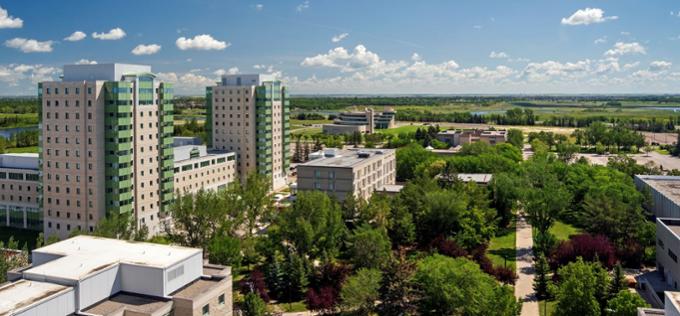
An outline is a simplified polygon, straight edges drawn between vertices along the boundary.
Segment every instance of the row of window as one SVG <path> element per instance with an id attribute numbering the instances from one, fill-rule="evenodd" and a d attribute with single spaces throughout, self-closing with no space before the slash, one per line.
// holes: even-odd
<path id="1" fill-rule="evenodd" d="M 51 88 L 47 87 L 44 88 L 45 94 L 50 95 L 53 91 L 55 95 L 59 95 L 59 91 L 60 91 L 58 87 L 56 87 L 52 90 Z M 76 95 L 80 95 L 80 88 L 75 86 L 74 90 Z M 65 95 L 68 95 L 70 91 L 68 87 L 64 87 L 63 90 Z M 92 87 L 87 87 L 87 94 L 92 94 Z"/>
<path id="2" fill-rule="evenodd" d="M 5 179 L 27 181 L 39 181 L 39 174 L 27 173 L 3 172 L 0 172 L 0 179 Z M 2 184 L 2 188 L 4 189 L 5 184 Z"/>

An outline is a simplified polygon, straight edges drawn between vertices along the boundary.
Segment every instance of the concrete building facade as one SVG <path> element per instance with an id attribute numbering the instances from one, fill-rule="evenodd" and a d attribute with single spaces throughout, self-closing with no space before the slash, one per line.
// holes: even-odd
<path id="1" fill-rule="evenodd" d="M 62 81 L 43 82 L 38 85 L 41 105 L 40 124 L 42 131 L 40 142 L 40 164 L 42 175 L 42 206 L 44 217 L 44 229 L 46 236 L 54 235 L 64 238 L 76 229 L 88 232 L 93 231 L 99 221 L 112 214 L 132 214 L 137 224 L 147 226 L 151 234 L 159 232 L 162 220 L 170 205 L 173 195 L 173 89 L 171 85 L 157 80 L 149 66 L 120 64 L 99 64 L 95 65 L 65 65 Z"/>
<path id="2" fill-rule="evenodd" d="M 32 265 L 13 272 L 11 282 L 0 286 L 0 315 L 40 315 L 57 316 L 78 314 L 107 316 L 120 315 L 175 315 L 179 316 L 210 315 L 232 315 L 232 278 L 230 268 L 226 267 L 204 264 L 202 250 L 191 248 L 109 239 L 81 235 L 37 249 L 32 252 Z"/>
<path id="3" fill-rule="evenodd" d="M 507 142 L 507 132 L 504 130 L 489 130 L 473 129 L 471 130 L 448 130 L 439 132 L 436 136 L 436 139 L 440 141 L 448 144 L 453 147 L 460 146 L 470 143 L 478 142 L 482 142 L 493 145 Z"/>
<path id="4" fill-rule="evenodd" d="M 40 197 L 39 193 L 41 186 L 39 179 L 39 159 L 38 154 L 0 154 L 0 227 L 9 227 L 36 230 L 42 231 L 43 227 L 43 216 L 40 207 Z"/>
<path id="5" fill-rule="evenodd" d="M 383 112 L 375 112 L 372 108 L 367 108 L 363 111 L 343 112 L 339 114 L 337 119 L 335 119 L 333 124 L 323 124 L 323 132 L 327 134 L 337 135 L 346 134 L 351 134 L 355 132 L 368 133 L 373 133 L 377 129 L 386 129 L 395 127 L 396 112 L 393 108 L 388 107 L 387 106 Z"/>
<path id="6" fill-rule="evenodd" d="M 395 149 L 351 149 L 347 150 L 327 149 L 309 156 L 312 160 L 297 166 L 297 191 L 319 190 L 334 196 L 339 200 L 344 200 L 348 194 L 354 194 L 356 198 L 367 199 L 376 191 L 382 191 L 386 185 L 396 184 L 396 160 Z"/>
<path id="7" fill-rule="evenodd" d="M 680 176 L 645 175 L 635 175 L 634 180 L 636 186 L 638 190 L 647 191 L 651 194 L 651 207 L 650 211 L 657 217 L 672 218 L 680 218 Z"/>
<path id="8" fill-rule="evenodd" d="M 205 145 L 183 145 L 174 148 L 174 161 L 175 196 L 178 196 L 189 193 L 195 193 L 202 189 L 205 190 L 218 190 L 225 189 L 229 184 L 238 179 L 236 169 L 236 157 L 234 153 L 213 150 L 209 152 Z"/>
<path id="9" fill-rule="evenodd" d="M 208 146 L 218 150 L 236 152 L 237 169 L 240 178 L 243 182 L 250 172 L 257 172 L 271 178 L 272 185 L 274 190 L 282 188 L 286 185 L 290 158 L 290 124 L 289 119 L 290 109 L 288 89 L 279 81 L 272 76 L 264 75 L 225 75 L 217 86 L 206 87 L 206 99 L 207 115 L 206 126 L 208 137 Z"/>

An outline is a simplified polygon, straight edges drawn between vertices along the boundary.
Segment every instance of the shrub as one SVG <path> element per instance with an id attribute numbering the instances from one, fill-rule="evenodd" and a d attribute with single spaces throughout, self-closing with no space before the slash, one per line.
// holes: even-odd
<path id="1" fill-rule="evenodd" d="M 265 302 L 269 302 L 270 300 L 267 287 L 265 281 L 265 277 L 263 273 L 258 270 L 253 270 L 248 277 L 240 281 L 239 285 L 242 293 L 255 293 Z"/>
<path id="2" fill-rule="evenodd" d="M 444 238 L 442 235 L 433 240 L 430 247 L 436 249 L 439 253 L 453 258 L 460 257 L 464 257 L 468 255 L 467 251 L 456 243 L 455 240 L 449 239 Z"/>
<path id="3" fill-rule="evenodd" d="M 492 275 L 499 281 L 505 284 L 509 284 L 514 285 L 518 277 L 516 273 L 513 268 L 507 267 L 494 267 Z"/>
<path id="4" fill-rule="evenodd" d="M 552 254 L 550 262 L 551 268 L 555 270 L 559 267 L 575 261 L 580 256 L 583 260 L 592 262 L 598 260 L 606 269 L 611 269 L 617 261 L 614 247 L 607 237 L 600 235 L 581 234 L 572 236 L 570 240 L 561 242 Z"/>

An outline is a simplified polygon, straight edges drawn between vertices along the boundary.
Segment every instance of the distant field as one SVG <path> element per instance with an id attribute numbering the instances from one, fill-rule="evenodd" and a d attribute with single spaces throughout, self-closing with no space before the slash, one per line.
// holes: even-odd
<path id="1" fill-rule="evenodd" d="M 32 146 L 28 147 L 8 148 L 6 150 L 6 153 L 38 153 L 38 146 Z"/>

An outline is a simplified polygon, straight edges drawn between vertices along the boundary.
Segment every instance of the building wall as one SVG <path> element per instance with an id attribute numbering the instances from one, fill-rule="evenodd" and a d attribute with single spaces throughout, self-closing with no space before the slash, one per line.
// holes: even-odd
<path id="1" fill-rule="evenodd" d="M 174 176 L 175 183 L 174 188 L 176 196 L 188 193 L 193 193 L 197 192 L 201 189 L 210 190 L 216 190 L 225 188 L 237 178 L 236 161 L 234 155 L 220 154 L 222 155 L 210 155 L 203 157 L 188 160 L 175 163 Z"/>
<path id="2" fill-rule="evenodd" d="M 329 124 L 325 124 L 322 126 L 324 134 L 337 135 L 341 135 L 352 134 L 356 132 L 363 133 L 367 133 L 366 125 L 349 125 Z"/>
<path id="3" fill-rule="evenodd" d="M 80 281 L 77 292 L 78 296 L 78 308 L 83 309 L 92 305 L 102 300 L 106 299 L 122 290 L 122 279 L 119 273 L 121 265 L 115 264 L 91 276 Z"/>
<path id="4" fill-rule="evenodd" d="M 164 281 L 164 291 L 163 296 L 166 296 L 201 276 L 203 272 L 203 263 L 202 252 L 200 252 L 176 264 L 165 269 L 161 279 Z M 183 272 L 173 279 L 169 278 L 171 274 L 179 268 Z"/>
<path id="5" fill-rule="evenodd" d="M 174 306 L 173 308 L 175 316 L 203 316 L 203 310 L 204 306 L 209 305 L 209 315 L 218 315 L 231 316 L 233 313 L 232 283 L 232 276 L 228 275 L 208 291 L 192 299 L 177 298 L 173 298 Z M 219 298 L 223 295 L 224 297 L 224 303 L 220 303 Z"/>
<path id="6" fill-rule="evenodd" d="M 649 184 L 647 181 L 654 181 L 653 178 L 663 179 L 669 181 L 677 180 L 680 185 L 680 177 L 654 176 L 645 176 L 635 175 L 634 181 L 638 190 L 650 191 L 651 199 L 651 207 L 650 211 L 657 217 L 672 218 L 680 218 L 680 205 L 676 204 L 672 199 Z M 650 180 L 646 180 L 645 178 L 651 178 Z"/>
<path id="7" fill-rule="evenodd" d="M 664 274 L 667 284 L 671 287 L 676 290 L 680 289 L 680 264 L 677 256 L 680 256 L 680 238 L 676 235 L 662 222 L 660 218 L 657 218 L 656 225 L 656 235 L 657 239 L 656 248 L 656 261 L 657 269 Z M 680 225 L 680 220 L 677 220 L 676 225 Z"/>
<path id="8" fill-rule="evenodd" d="M 21 312 L 12 315 L 21 316 L 34 316 L 57 315 L 71 315 L 77 311 L 75 304 L 75 290 L 71 289 L 53 297 L 43 301 Z"/>
<path id="9" fill-rule="evenodd" d="M 43 231 L 43 218 L 39 203 L 39 192 L 40 186 L 38 170 L 20 169 L 0 168 L 0 227 L 7 226 Z"/>

